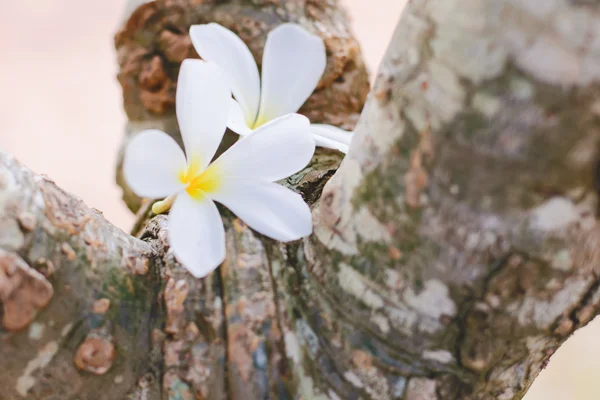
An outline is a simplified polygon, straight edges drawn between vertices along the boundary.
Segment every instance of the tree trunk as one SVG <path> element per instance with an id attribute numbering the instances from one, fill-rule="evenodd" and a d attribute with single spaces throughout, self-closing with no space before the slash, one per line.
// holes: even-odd
<path id="1" fill-rule="evenodd" d="M 561 342 L 597 315 L 600 303 L 598 203 L 600 119 L 600 6 L 581 1 L 469 0 L 421 0 L 408 3 L 359 121 L 350 151 L 338 170 L 339 154 L 320 149 L 309 166 L 283 183 L 300 192 L 313 208 L 314 235 L 287 245 L 263 238 L 222 208 L 226 228 L 227 260 L 215 273 L 203 280 L 193 279 L 173 258 L 166 240 L 166 216 L 151 216 L 147 206 L 140 208 L 133 238 L 108 224 L 99 214 L 2 153 L 0 158 L 0 299 L 3 305 L 0 347 L 2 399 L 400 399 L 405 400 L 520 399 Z M 168 0 L 139 4 L 116 38 L 130 136 L 145 127 L 158 127 L 179 138 L 173 111 L 175 77 L 181 59 L 193 55 L 186 33 L 190 24 L 216 20 L 239 33 L 259 60 L 266 32 L 282 21 L 298 21 L 326 38 L 329 67 L 318 89 L 302 110 L 315 122 L 324 121 L 352 129 L 368 86 L 365 70 L 337 1 L 202 2 Z M 142 204 L 124 186 L 125 199 L 133 210 Z"/>

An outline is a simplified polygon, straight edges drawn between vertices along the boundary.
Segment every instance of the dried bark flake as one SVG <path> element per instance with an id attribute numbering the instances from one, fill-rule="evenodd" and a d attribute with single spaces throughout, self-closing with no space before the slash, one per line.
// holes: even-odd
<path id="1" fill-rule="evenodd" d="M 103 375 L 111 368 L 116 356 L 115 346 L 111 340 L 103 337 L 87 337 L 77 350 L 74 360 L 75 364 L 79 369 L 90 372 L 97 375 Z"/>
<path id="2" fill-rule="evenodd" d="M 17 255 L 1 250 L 0 251 L 0 301 L 2 302 L 4 311 L 2 322 L 4 328 L 10 331 L 17 331 L 23 329 L 32 322 L 39 311 L 48 305 L 54 293 L 52 286 L 43 275 L 36 271 Z"/>

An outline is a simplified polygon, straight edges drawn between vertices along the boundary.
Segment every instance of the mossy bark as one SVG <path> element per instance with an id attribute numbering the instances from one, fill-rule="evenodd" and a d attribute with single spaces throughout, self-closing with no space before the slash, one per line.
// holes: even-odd
<path id="1" fill-rule="evenodd" d="M 222 208 L 226 228 L 227 260 L 205 280 L 195 280 L 174 260 L 166 239 L 167 215 L 153 216 L 141 207 L 133 238 L 111 226 L 101 215 L 4 154 L 0 155 L 0 295 L 3 306 L 0 345 L 2 399 L 400 399 L 405 400 L 520 399 L 561 342 L 597 315 L 600 302 L 598 203 L 598 152 L 600 104 L 600 7 L 589 2 L 502 0 L 423 0 L 408 3 L 357 126 L 348 157 L 320 149 L 307 169 L 282 182 L 303 195 L 313 209 L 314 235 L 287 245 L 263 238 Z M 345 16 L 334 1 L 204 2 L 164 1 L 136 3 L 116 40 L 130 136 L 145 127 L 158 127 L 178 138 L 173 112 L 174 84 L 179 62 L 193 53 L 186 35 L 188 25 L 216 20 L 241 34 L 259 61 L 266 31 L 284 20 L 297 21 L 325 37 L 329 51 L 328 70 L 319 88 L 303 110 L 311 119 L 353 128 L 367 89 L 366 74 Z M 126 195 L 130 208 L 139 209 L 139 199 Z"/>

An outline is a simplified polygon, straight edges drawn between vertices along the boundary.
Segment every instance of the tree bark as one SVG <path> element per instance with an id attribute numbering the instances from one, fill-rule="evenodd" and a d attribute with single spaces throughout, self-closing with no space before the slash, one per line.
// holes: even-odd
<path id="1" fill-rule="evenodd" d="M 520 399 L 557 348 L 576 329 L 588 323 L 597 314 L 600 291 L 598 276 L 598 152 L 600 7 L 587 2 L 503 1 L 480 0 L 458 1 L 427 0 L 410 2 L 402 17 L 356 131 L 350 152 L 324 191 L 313 244 L 314 264 L 306 266 L 321 273 L 304 295 L 313 316 L 307 323 L 319 331 L 320 345 L 340 370 L 340 380 L 351 378 L 365 397 L 419 399 Z M 336 321 L 330 331 L 321 328 L 327 321 Z"/>
<path id="2" fill-rule="evenodd" d="M 157 258 L 153 240 L 142 241 L 124 233 L 105 220 L 100 212 L 86 207 L 80 200 L 58 188 L 51 180 L 34 174 L 5 153 L 0 153 L 0 292 L 2 324 L 0 328 L 0 358 L 2 365 L 0 399 L 31 398 L 35 399 L 116 398 L 112 393 L 125 393 L 125 388 L 133 387 L 141 374 L 147 371 L 151 356 L 150 332 L 160 319 L 157 297 L 162 282 L 156 271 Z M 107 367 L 112 367 L 109 373 L 99 376 Z M 111 387 L 120 386 L 122 391 Z"/>
<path id="3" fill-rule="evenodd" d="M 305 240 L 283 244 L 264 238 L 223 209 L 228 256 L 221 268 L 204 280 L 193 279 L 172 257 L 166 239 L 166 216 L 151 216 L 147 206 L 140 210 L 134 238 L 113 227 L 96 212 L 3 154 L 0 158 L 0 297 L 3 307 L 0 331 L 1 386 L 6 399 L 400 399 L 405 400 L 520 399 L 560 344 L 597 314 L 600 301 L 598 203 L 598 151 L 600 107 L 600 7 L 589 2 L 501 0 L 424 0 L 410 2 L 402 16 L 357 127 L 349 153 L 336 173 L 340 159 L 338 153 L 320 150 L 306 169 L 282 183 L 301 193 L 313 209 L 315 233 Z M 240 33 L 258 59 L 266 32 L 282 21 L 297 21 L 330 39 L 328 69 L 319 89 L 302 111 L 313 119 L 352 128 L 366 91 L 366 73 L 336 2 L 304 1 L 203 3 L 167 0 L 139 4 L 116 37 L 130 136 L 146 126 L 159 127 L 178 138 L 173 112 L 174 84 L 179 61 L 192 54 L 186 32 L 191 23 L 217 21 Z M 139 208 L 140 200 L 126 194 L 131 209 Z"/>

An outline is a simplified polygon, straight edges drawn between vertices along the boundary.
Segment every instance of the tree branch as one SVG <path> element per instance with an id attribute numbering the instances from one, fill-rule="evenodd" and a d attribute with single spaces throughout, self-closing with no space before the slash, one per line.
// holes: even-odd
<path id="1" fill-rule="evenodd" d="M 598 6 L 558 3 L 537 8 L 518 1 L 430 1 L 410 2 L 398 26 L 359 124 L 348 156 L 328 184 L 321 200 L 312 261 L 308 259 L 306 269 L 320 271 L 305 291 L 304 300 L 313 314 L 309 324 L 318 332 L 329 363 L 337 363 L 343 378 L 373 398 L 393 398 L 394 387 L 404 389 L 406 399 L 520 399 L 554 351 L 572 332 L 597 316 L 600 297 L 597 245 L 600 238 L 597 222 L 598 108 L 597 84 L 600 74 L 594 27 L 599 25 Z M 341 321 L 324 337 L 322 325 L 334 320 Z"/>
<path id="2" fill-rule="evenodd" d="M 47 398 L 49 394 L 67 399 L 76 393 L 90 399 L 93 393 L 106 392 L 106 398 L 115 398 L 129 390 L 148 362 L 150 343 L 145 340 L 154 321 L 158 278 L 154 272 L 155 258 L 151 244 L 131 237 L 108 223 L 97 210 L 89 209 L 78 199 L 61 190 L 49 179 L 34 174 L 5 153 L 0 153 L 0 298 L 2 305 L 2 323 L 0 327 L 0 358 L 3 362 L 0 384 L 3 398 Z M 104 373 L 109 367 L 111 371 L 98 378 L 95 374 Z M 118 380 L 122 384 L 115 386 L 112 380 Z M 115 358 L 115 345 L 120 356 Z M 50 363 L 53 369 L 44 369 Z"/>
<path id="3" fill-rule="evenodd" d="M 530 7 L 516 0 L 426 0 L 408 4 L 357 128 L 349 155 L 321 193 L 341 160 L 337 152 L 319 151 L 308 168 L 283 182 L 302 194 L 312 207 L 316 233 L 306 240 L 283 245 L 260 236 L 223 208 L 228 258 L 218 271 L 203 280 L 194 279 L 175 261 L 166 241 L 166 216 L 141 215 L 134 231 L 139 239 L 126 235 L 45 178 L 38 177 L 4 154 L 0 155 L 0 295 L 3 308 L 0 333 L 1 385 L 7 398 L 157 399 L 294 399 L 520 399 L 555 349 L 574 331 L 597 315 L 599 306 L 597 201 L 598 118 L 597 79 L 600 72 L 594 27 L 599 26 L 598 6 L 556 2 Z M 191 52 L 186 29 L 193 23 L 217 21 L 240 33 L 258 57 L 266 32 L 282 20 L 298 21 L 329 38 L 329 69 L 321 88 L 303 109 L 313 120 L 352 125 L 364 98 L 366 76 L 347 30 L 345 17 L 332 2 L 305 2 L 196 4 L 190 0 L 140 2 L 116 39 L 131 135 L 144 127 L 158 127 L 178 137 L 173 112 L 174 84 L 179 62 Z"/>

